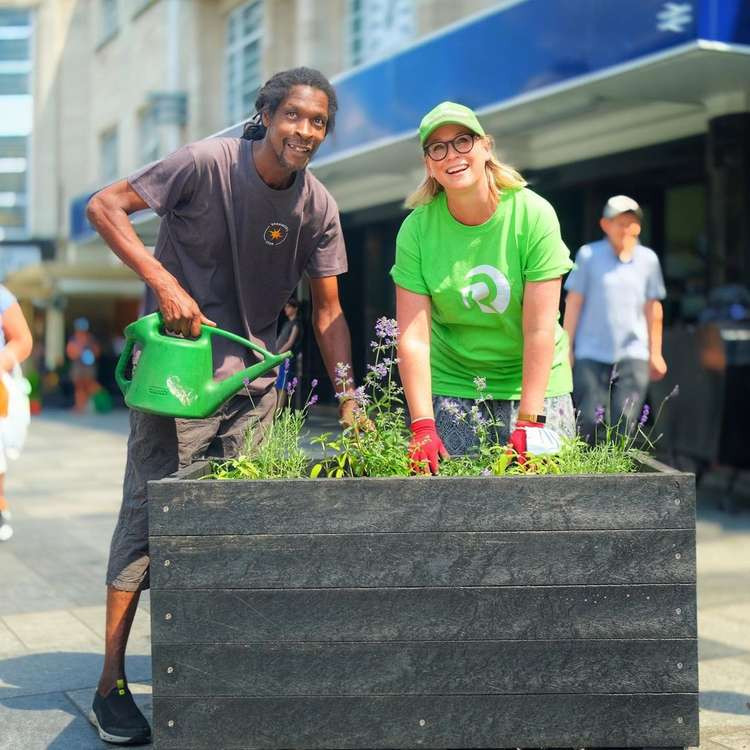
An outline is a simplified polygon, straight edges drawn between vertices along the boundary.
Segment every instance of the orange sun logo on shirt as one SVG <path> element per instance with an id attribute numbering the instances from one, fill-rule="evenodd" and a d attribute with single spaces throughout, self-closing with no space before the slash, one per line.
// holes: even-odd
<path id="1" fill-rule="evenodd" d="M 275 222 L 270 224 L 269 224 L 265 230 L 263 238 L 266 244 L 274 246 L 279 245 L 284 242 L 288 234 L 288 227 L 284 224 Z"/>

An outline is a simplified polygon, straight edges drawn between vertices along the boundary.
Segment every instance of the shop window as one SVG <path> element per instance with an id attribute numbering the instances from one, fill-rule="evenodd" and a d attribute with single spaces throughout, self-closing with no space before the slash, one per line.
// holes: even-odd
<path id="1" fill-rule="evenodd" d="M 355 66 L 377 57 L 395 52 L 416 37 L 416 17 L 414 0 L 349 0 L 347 29 L 348 37 L 348 53 L 350 66 Z"/>
<path id="2" fill-rule="evenodd" d="M 100 0 L 100 9 L 101 19 L 100 27 L 101 41 L 104 42 L 116 34 L 119 26 L 118 11 L 118 0 Z"/>
<path id="3" fill-rule="evenodd" d="M 4 229 L 24 229 L 26 222 L 26 211 L 25 206 L 21 205 L 11 206 L 4 206 L 0 204 L 0 233 Z"/>
<path id="4" fill-rule="evenodd" d="M 0 35 L 0 62 L 9 61 L 29 61 L 29 38 L 2 38 Z"/>
<path id="5" fill-rule="evenodd" d="M 705 183 L 695 183 L 670 188 L 665 191 L 664 245 L 662 261 L 668 295 L 665 305 L 665 315 L 668 323 L 678 321 L 695 321 L 705 307 L 707 302 L 708 252 L 706 237 L 707 217 L 707 196 Z"/>
<path id="6" fill-rule="evenodd" d="M 0 159 L 11 159 L 26 158 L 27 146 L 27 140 L 25 136 L 0 136 Z"/>
<path id="7" fill-rule="evenodd" d="M 29 25 L 29 12 L 26 10 L 0 9 L 0 27 L 25 27 Z"/>
<path id="8" fill-rule="evenodd" d="M 138 158 L 141 164 L 146 164 L 154 161 L 158 159 L 160 155 L 160 141 L 158 124 L 156 114 L 154 107 L 150 106 L 145 108 L 139 113 L 138 130 Z"/>
<path id="9" fill-rule="evenodd" d="M 263 3 L 259 0 L 254 0 L 237 8 L 229 15 L 227 27 L 226 50 L 226 112 L 227 122 L 231 124 L 247 118 L 253 113 L 255 100 L 262 82 Z"/>
<path id="10" fill-rule="evenodd" d="M 0 69 L 0 96 L 9 95 L 15 96 L 18 95 L 27 95 L 29 92 L 29 77 L 27 73 L 23 72 L 3 72 Z"/>
<path id="11" fill-rule="evenodd" d="M 100 175 L 103 182 L 107 184 L 115 181 L 119 177 L 118 154 L 119 139 L 118 138 L 117 128 L 113 128 L 103 133 L 100 137 Z"/>
<path id="12" fill-rule="evenodd" d="M 26 189 L 26 177 L 24 173 L 17 172 L 13 173 L 4 173 L 0 172 L 0 193 L 23 193 Z"/>

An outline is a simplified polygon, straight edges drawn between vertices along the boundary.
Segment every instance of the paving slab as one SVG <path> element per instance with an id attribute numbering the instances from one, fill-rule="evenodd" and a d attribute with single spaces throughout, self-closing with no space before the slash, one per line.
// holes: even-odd
<path id="1" fill-rule="evenodd" d="M 111 534 L 119 508 L 128 426 L 127 412 L 116 411 L 106 415 L 75 416 L 65 412 L 47 412 L 34 419 L 22 458 L 10 465 L 6 489 L 14 511 L 16 535 L 10 542 L 0 545 L 0 570 L 3 574 L 0 601 L 0 750 L 102 750 L 108 746 L 99 740 L 87 717 L 101 665 L 105 591 L 103 579 Z M 710 503 L 698 502 L 698 563 L 701 750 L 750 750 L 750 512 L 734 516 L 716 511 Z M 144 593 L 135 619 L 126 664 L 131 686 L 145 714 L 151 716 L 149 595 Z M 313 417 L 309 436 L 336 429 L 335 409 L 322 410 Z"/>

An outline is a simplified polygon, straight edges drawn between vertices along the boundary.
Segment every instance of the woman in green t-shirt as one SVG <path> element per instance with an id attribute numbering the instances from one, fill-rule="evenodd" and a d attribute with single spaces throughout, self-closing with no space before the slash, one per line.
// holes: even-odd
<path id="1" fill-rule="evenodd" d="M 561 278 L 572 266 L 554 210 L 547 201 L 525 187 L 525 181 L 515 170 L 499 162 L 493 151 L 493 143 L 470 108 L 445 101 L 424 116 L 419 129 L 426 173 L 420 186 L 407 200 L 407 206 L 414 209 L 402 224 L 397 238 L 396 261 L 390 273 L 397 287 L 397 315 L 400 332 L 399 368 L 411 417 L 411 456 L 437 474 L 439 457 L 469 453 L 477 447 L 476 421 L 491 416 L 499 443 L 510 442 L 518 454 L 556 452 L 560 437 L 575 434 L 575 420 L 571 398 L 572 382 L 566 334 L 558 323 Z M 481 395 L 482 409 L 475 407 Z"/>

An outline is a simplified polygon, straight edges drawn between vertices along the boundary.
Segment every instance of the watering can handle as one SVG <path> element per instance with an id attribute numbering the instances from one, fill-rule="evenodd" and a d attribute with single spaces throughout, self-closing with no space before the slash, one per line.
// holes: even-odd
<path id="1" fill-rule="evenodd" d="M 132 381 L 125 377 L 125 372 L 132 353 L 135 342 L 132 338 L 127 340 L 118 360 L 115 371 L 115 379 L 124 396 L 127 393 Z"/>
<path id="2" fill-rule="evenodd" d="M 251 349 L 262 355 L 264 360 L 280 357 L 285 359 L 291 356 L 291 352 L 280 355 L 276 355 L 268 351 L 262 347 L 244 338 L 230 332 L 210 326 L 202 325 L 202 333 L 206 332 L 212 335 L 219 335 Z"/>

